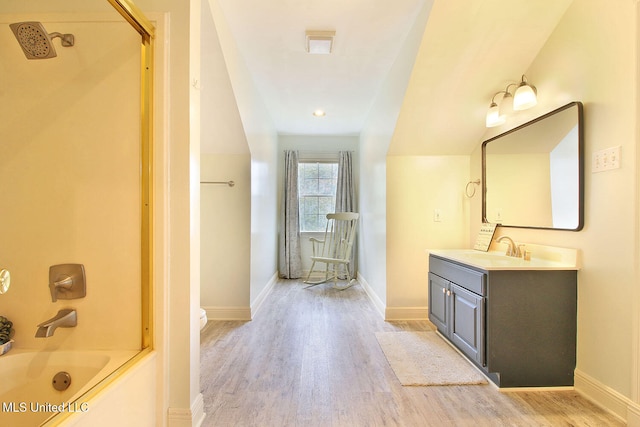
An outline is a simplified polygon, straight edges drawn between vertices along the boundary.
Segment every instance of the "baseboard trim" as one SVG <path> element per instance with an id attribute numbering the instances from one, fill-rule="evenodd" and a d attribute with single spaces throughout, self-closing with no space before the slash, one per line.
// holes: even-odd
<path id="1" fill-rule="evenodd" d="M 277 270 L 270 279 L 267 284 L 251 305 L 250 308 L 250 319 L 254 318 L 261 308 L 269 295 L 273 289 L 279 277 L 280 276 Z"/>
<path id="2" fill-rule="evenodd" d="M 640 405 L 632 401 L 615 390 L 605 385 L 581 371 L 577 369 L 574 372 L 574 384 L 575 390 L 596 404 L 609 412 L 623 421 L 627 423 L 628 427 L 640 427 Z"/>
<path id="3" fill-rule="evenodd" d="M 374 305 L 377 311 L 385 321 L 416 320 L 428 320 L 428 307 L 387 307 L 362 275 L 358 272 L 357 279 Z"/>
<path id="4" fill-rule="evenodd" d="M 209 306 L 207 307 L 202 307 L 205 309 L 208 321 L 215 320 L 251 320 L 251 307 L 213 307 Z"/>
<path id="5" fill-rule="evenodd" d="M 387 307 L 385 311 L 385 320 L 388 321 L 413 320 L 428 320 L 428 307 Z"/>
<path id="6" fill-rule="evenodd" d="M 385 316 L 385 305 L 362 275 L 358 273 L 357 276 L 357 280 L 363 288 L 369 299 L 373 304 L 376 310 L 384 320 Z"/>
<path id="7" fill-rule="evenodd" d="M 168 408 L 167 415 L 168 427 L 199 427 L 203 424 L 205 416 L 204 410 L 203 395 L 199 393 L 192 404 L 190 409 L 180 408 Z"/>
<path id="8" fill-rule="evenodd" d="M 628 409 L 627 423 L 627 427 L 640 427 L 640 404 L 632 402 Z"/>

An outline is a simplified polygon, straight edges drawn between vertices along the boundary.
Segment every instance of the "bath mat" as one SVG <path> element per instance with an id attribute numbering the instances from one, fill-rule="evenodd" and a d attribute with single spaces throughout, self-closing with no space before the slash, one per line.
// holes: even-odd
<path id="1" fill-rule="evenodd" d="M 487 384 L 486 378 L 473 366 L 452 348 L 439 336 L 434 332 L 377 332 L 376 337 L 393 371 L 403 386 L 469 385 L 474 384 Z"/>

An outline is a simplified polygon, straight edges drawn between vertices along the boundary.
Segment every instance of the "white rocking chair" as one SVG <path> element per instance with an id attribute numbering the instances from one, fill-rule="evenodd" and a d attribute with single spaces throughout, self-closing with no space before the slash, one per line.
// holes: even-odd
<path id="1" fill-rule="evenodd" d="M 305 281 L 303 282 L 312 286 L 333 280 L 335 288 L 343 290 L 351 286 L 355 283 L 355 278 L 352 278 L 349 269 L 352 259 L 353 248 L 359 216 L 359 213 L 345 212 L 335 213 L 327 214 L 327 224 L 324 239 L 309 238 L 312 243 L 312 265 Z M 338 286 L 338 280 L 340 276 L 346 277 L 347 283 L 345 286 Z M 323 277 L 318 280 L 311 280 L 312 273 L 322 273 Z M 317 264 L 324 264 L 324 269 L 321 267 L 315 270 Z"/>

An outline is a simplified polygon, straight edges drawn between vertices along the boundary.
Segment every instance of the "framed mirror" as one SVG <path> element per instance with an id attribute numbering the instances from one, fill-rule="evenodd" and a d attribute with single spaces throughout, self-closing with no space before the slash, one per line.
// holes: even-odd
<path id="1" fill-rule="evenodd" d="M 584 220 L 584 155 L 583 132 L 583 105 L 579 102 L 573 102 L 483 142 L 482 149 L 482 188 L 483 192 L 482 221 L 510 227 L 568 230 L 577 231 L 582 229 Z"/>

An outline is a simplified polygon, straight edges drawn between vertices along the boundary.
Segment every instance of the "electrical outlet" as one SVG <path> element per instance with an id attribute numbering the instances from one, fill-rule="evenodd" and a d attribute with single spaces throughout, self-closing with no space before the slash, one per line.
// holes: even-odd
<path id="1" fill-rule="evenodd" d="M 595 173 L 613 169 L 620 168 L 620 146 L 616 146 L 594 152 L 592 156 L 592 173 Z"/>
<path id="2" fill-rule="evenodd" d="M 442 217 L 441 210 L 439 209 L 434 209 L 434 216 L 433 218 L 434 222 L 440 222 L 442 221 Z"/>
<path id="3" fill-rule="evenodd" d="M 613 147 L 606 150 L 605 149 L 606 152 L 605 157 L 607 158 L 608 162 L 609 169 L 613 169 L 620 168 L 620 146 L 616 146 L 618 147 Z"/>

